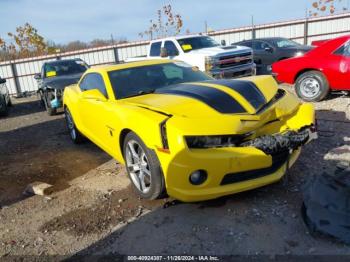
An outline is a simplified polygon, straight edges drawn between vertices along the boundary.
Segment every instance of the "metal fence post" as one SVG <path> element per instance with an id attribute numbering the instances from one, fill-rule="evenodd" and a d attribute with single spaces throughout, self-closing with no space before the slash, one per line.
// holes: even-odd
<path id="1" fill-rule="evenodd" d="M 16 65 L 15 63 L 11 63 L 10 69 L 11 67 L 11 73 L 13 77 L 16 90 L 17 96 L 20 96 L 22 92 L 21 91 L 20 82 L 19 84 L 17 69 L 16 70 Z"/>
<path id="2" fill-rule="evenodd" d="M 115 63 L 118 63 L 119 61 L 118 48 L 115 46 L 114 45 L 113 49 L 115 61 Z"/>
<path id="3" fill-rule="evenodd" d="M 304 25 L 304 45 L 307 45 L 308 43 L 308 38 L 309 24 L 308 17 L 306 17 Z"/>

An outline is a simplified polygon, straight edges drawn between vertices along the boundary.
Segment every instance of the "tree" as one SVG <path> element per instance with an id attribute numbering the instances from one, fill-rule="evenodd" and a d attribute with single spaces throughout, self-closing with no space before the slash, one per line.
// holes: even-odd
<path id="1" fill-rule="evenodd" d="M 347 4 L 345 0 L 319 0 L 313 2 L 310 10 L 309 11 L 309 16 L 317 17 L 318 16 L 322 14 L 333 14 L 337 12 L 338 11 L 347 11 Z"/>
<path id="2" fill-rule="evenodd" d="M 180 14 L 174 14 L 172 8 L 173 7 L 169 4 L 164 6 L 161 9 L 157 10 L 157 21 L 150 20 L 150 25 L 148 29 L 143 32 L 139 33 L 139 36 L 143 38 L 143 37 L 148 36 L 151 40 L 154 38 L 160 38 L 168 36 L 177 35 L 180 33 L 183 26 L 183 22 L 182 18 Z"/>
<path id="3" fill-rule="evenodd" d="M 69 44 L 64 45 L 62 49 L 64 50 L 62 51 L 74 51 L 82 49 L 88 48 L 88 44 L 84 42 L 77 40 L 78 41 L 74 41 L 67 43 Z"/>
<path id="4" fill-rule="evenodd" d="M 37 29 L 28 23 L 26 22 L 24 26 L 20 26 L 16 28 L 16 33 L 8 33 L 8 36 L 13 39 L 13 43 L 9 44 L 10 49 L 18 53 L 18 57 L 27 57 L 32 54 L 37 55 L 41 55 L 46 52 L 47 46 L 43 37 L 39 35 Z"/>

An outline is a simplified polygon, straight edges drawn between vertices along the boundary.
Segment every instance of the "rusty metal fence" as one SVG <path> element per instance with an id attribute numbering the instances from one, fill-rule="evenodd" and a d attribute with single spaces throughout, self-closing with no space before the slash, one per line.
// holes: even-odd
<path id="1" fill-rule="evenodd" d="M 33 74 L 40 72 L 42 64 L 46 61 L 55 60 L 58 56 L 63 59 L 68 58 L 80 58 L 92 65 L 96 65 L 120 62 L 129 57 L 143 56 L 147 54 L 148 41 L 141 41 L 95 48 L 93 48 L 70 52 L 38 57 L 8 61 L 0 63 L 0 76 L 7 79 L 7 85 L 12 95 L 20 95 L 25 92 L 35 92 L 37 89 L 37 84 Z M 350 13 L 344 13 L 344 14 L 328 16 L 317 18 L 295 20 L 291 21 L 237 28 L 210 32 L 209 34 L 218 41 L 224 40 L 229 44 L 254 37 L 258 38 L 263 37 L 272 37 L 276 36 L 285 37 L 306 44 L 311 44 L 312 41 L 322 39 L 329 39 L 346 34 L 350 34 Z"/>

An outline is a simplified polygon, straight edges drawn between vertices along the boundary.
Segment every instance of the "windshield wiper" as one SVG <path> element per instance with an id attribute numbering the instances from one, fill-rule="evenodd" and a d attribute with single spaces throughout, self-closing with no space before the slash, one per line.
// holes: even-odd
<path id="1" fill-rule="evenodd" d="M 153 89 L 148 89 L 150 90 L 140 90 L 138 93 L 123 97 L 124 98 L 129 98 L 142 95 L 150 94 L 155 92 L 157 90 Z"/>
<path id="2" fill-rule="evenodd" d="M 155 89 L 151 89 L 147 90 L 142 90 L 137 93 L 138 95 L 142 95 L 154 93 L 155 91 Z"/>

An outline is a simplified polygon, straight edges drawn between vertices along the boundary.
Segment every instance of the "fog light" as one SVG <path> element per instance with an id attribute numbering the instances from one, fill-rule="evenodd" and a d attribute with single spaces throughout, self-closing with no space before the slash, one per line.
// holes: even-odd
<path id="1" fill-rule="evenodd" d="M 203 170 L 198 170 L 194 172 L 190 175 L 189 179 L 191 184 L 195 185 L 199 185 L 202 184 L 206 181 L 207 177 L 207 172 Z"/>

